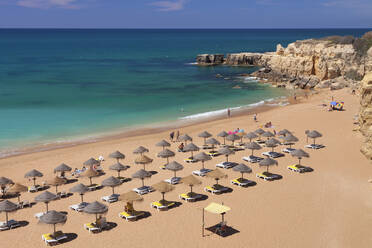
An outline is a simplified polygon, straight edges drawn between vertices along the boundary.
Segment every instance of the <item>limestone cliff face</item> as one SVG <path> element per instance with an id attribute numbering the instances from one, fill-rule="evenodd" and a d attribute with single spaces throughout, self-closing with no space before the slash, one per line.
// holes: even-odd
<path id="1" fill-rule="evenodd" d="M 266 79 L 270 82 L 283 83 L 289 87 L 312 88 L 317 86 L 322 88 L 326 85 L 330 86 L 334 80 L 339 85 L 349 86 L 357 81 L 362 79 L 366 72 L 372 71 L 372 49 L 371 47 L 365 56 L 360 56 L 354 48 L 352 44 L 337 44 L 331 41 L 310 39 L 308 40 L 298 41 L 291 43 L 285 48 L 278 44 L 275 52 L 259 53 L 240 53 L 228 54 L 225 59 L 223 55 L 212 55 L 206 54 L 197 56 L 197 63 L 200 65 L 214 65 L 223 64 L 227 65 L 252 66 L 256 66 L 265 67 L 265 70 L 260 70 L 252 73 L 252 76 Z M 324 82 L 326 84 L 318 84 Z"/>
<path id="2" fill-rule="evenodd" d="M 362 77 L 365 73 L 364 61 L 359 57 L 354 49 L 352 44 L 334 44 L 330 41 L 320 40 L 304 40 L 291 43 L 284 49 L 279 43 L 276 52 L 266 53 L 247 53 L 229 54 L 226 59 L 225 64 L 232 65 L 250 65 L 267 67 L 278 73 L 291 77 L 309 76 L 314 75 L 320 80 L 332 79 L 352 73 Z"/>
<path id="3" fill-rule="evenodd" d="M 372 72 L 368 72 L 365 76 L 361 83 L 361 108 L 359 116 L 360 130 L 366 138 L 365 142 L 361 150 L 364 155 L 369 159 L 372 159 Z"/>

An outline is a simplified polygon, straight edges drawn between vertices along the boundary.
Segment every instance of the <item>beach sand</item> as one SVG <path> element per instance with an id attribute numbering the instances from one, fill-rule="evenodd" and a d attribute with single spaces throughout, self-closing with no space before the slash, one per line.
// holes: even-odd
<path id="1" fill-rule="evenodd" d="M 222 195 L 207 194 L 209 199 L 193 203 L 184 202 L 178 207 L 162 212 L 150 208 L 150 202 L 161 199 L 160 192 L 154 192 L 144 196 L 144 201 L 133 205 L 138 210 L 150 211 L 151 217 L 128 223 L 117 216 L 125 204 L 120 202 L 110 204 L 106 220 L 117 224 L 113 229 L 96 234 L 91 234 L 83 228 L 83 224 L 94 220 L 94 216 L 79 213 L 68 210 L 68 206 L 81 201 L 78 195 L 49 203 L 49 209 L 68 212 L 68 220 L 66 224 L 57 228 L 67 233 L 74 233 L 78 237 L 58 247 L 314 247 L 371 247 L 372 241 L 370 231 L 372 224 L 372 188 L 366 181 L 372 177 L 372 166 L 359 151 L 363 137 L 353 130 L 353 117 L 359 110 L 359 98 L 350 94 L 348 89 L 332 92 L 323 92 L 299 103 L 273 109 L 259 114 L 257 124 L 253 120 L 252 115 L 247 115 L 193 125 L 180 129 L 181 133 L 187 133 L 194 138 L 194 143 L 201 145 L 203 140 L 196 135 L 205 130 L 215 135 L 222 130 L 232 130 L 238 127 L 247 131 L 253 131 L 268 121 L 272 122 L 276 131 L 285 128 L 291 130 L 301 141 L 294 147 L 304 149 L 306 142 L 305 130 L 316 129 L 324 135 L 317 142 L 326 145 L 324 149 L 314 151 L 309 149 L 310 157 L 302 160 L 303 164 L 314 168 L 313 172 L 301 174 L 290 172 L 286 167 L 298 161 L 288 155 L 278 159 L 279 165 L 269 170 L 284 177 L 280 180 L 268 182 L 256 178 L 254 174 L 266 170 L 255 164 L 249 164 L 254 172 L 246 177 L 257 182 L 256 186 L 245 188 L 231 186 L 230 180 L 240 175 L 232 170 L 225 170 L 229 178 L 221 180 L 221 184 L 232 187 L 233 191 Z M 107 175 L 92 180 L 97 183 L 117 172 L 107 170 L 115 161 L 107 156 L 113 151 L 119 150 L 125 154 L 127 158 L 122 162 L 132 167 L 120 174 L 129 176 L 142 167 L 133 163 L 135 156 L 132 152 L 137 146 L 142 145 L 150 149 L 148 156 L 155 159 L 146 169 L 159 172 L 144 182 L 149 186 L 172 176 L 172 172 L 158 169 L 166 161 L 155 156 L 162 149 L 153 145 L 162 139 L 169 137 L 169 131 L 147 135 L 117 139 L 42 152 L 33 153 L 1 159 L 0 164 L 1 175 L 20 183 L 29 185 L 33 183 L 23 177 L 26 172 L 34 168 L 44 173 L 44 177 L 39 182 L 54 177 L 53 168 L 63 162 L 73 167 L 81 168 L 84 161 L 91 157 L 102 155 L 107 159 L 102 164 Z M 40 235 L 53 231 L 51 226 L 38 224 L 33 215 L 45 210 L 45 204 L 40 203 L 33 206 L 10 214 L 10 218 L 30 222 L 27 226 L 0 233 L 0 247 L 45 247 Z M 223 203 L 232 209 L 225 215 L 226 223 L 238 232 L 223 238 L 206 231 L 206 236 L 202 238 L 202 209 L 211 202 Z M 326 108 L 319 105 L 330 102 L 331 93 L 338 100 L 345 101 L 345 112 L 328 112 Z M 182 161 L 189 154 L 177 153 L 174 159 L 186 167 L 177 176 L 184 176 L 201 167 L 201 163 L 187 164 Z M 111 193 L 111 187 L 85 194 L 85 201 L 91 202 Z M 178 194 L 188 192 L 189 187 L 179 184 L 174 191 L 166 194 L 166 199 L 179 201 Z M 116 192 L 123 193 L 141 185 L 139 180 L 135 179 L 116 188 Z M 220 221 L 220 216 L 205 213 L 206 227 L 216 224 Z M 226 159 L 221 155 L 205 163 L 206 168 L 215 168 L 215 164 Z M 241 151 L 230 157 L 230 161 L 242 162 L 242 157 L 249 154 L 249 151 Z M 202 178 L 203 184 L 193 190 L 202 193 L 204 186 L 214 184 L 212 179 Z M 21 199 L 32 201 L 37 194 L 24 193 Z M 68 191 L 74 184 L 60 186 L 60 190 Z M 89 180 L 82 177 L 79 181 L 88 185 Z M 174 143 L 170 149 L 175 151 L 178 143 Z M 1 212 L 1 220 L 6 217 Z M 54 187 L 49 190 L 54 193 Z"/>

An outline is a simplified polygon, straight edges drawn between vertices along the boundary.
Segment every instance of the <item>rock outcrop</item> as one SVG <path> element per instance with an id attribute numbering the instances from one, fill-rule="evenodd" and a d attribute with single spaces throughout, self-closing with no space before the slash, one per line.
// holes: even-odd
<path id="1" fill-rule="evenodd" d="M 259 53 L 240 53 L 228 54 L 225 59 L 222 55 L 210 55 L 206 54 L 197 56 L 197 63 L 201 65 L 216 65 L 220 64 L 246 66 L 258 66 L 266 69 L 253 72 L 252 76 L 265 79 L 269 82 L 284 83 L 290 87 L 309 88 L 313 88 L 320 84 L 320 88 L 333 85 L 333 89 L 339 89 L 361 80 L 367 71 L 372 71 L 372 47 L 362 55 L 354 47 L 353 43 L 347 44 L 338 43 L 331 40 L 322 39 L 318 40 L 312 39 L 307 40 L 292 42 L 285 48 L 278 44 L 275 52 Z M 337 79 L 337 84 L 327 81 Z"/>
<path id="2" fill-rule="evenodd" d="M 361 151 L 367 158 L 372 160 L 372 72 L 370 72 L 365 75 L 363 80 L 361 82 L 361 98 L 360 102 L 361 104 L 361 108 L 359 116 L 360 129 L 361 133 L 365 136 L 365 142 L 361 149 Z"/>

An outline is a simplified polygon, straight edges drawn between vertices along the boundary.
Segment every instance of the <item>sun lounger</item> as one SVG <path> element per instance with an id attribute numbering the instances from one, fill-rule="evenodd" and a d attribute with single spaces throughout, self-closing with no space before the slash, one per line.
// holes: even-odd
<path id="1" fill-rule="evenodd" d="M 195 193 L 182 193 L 184 194 L 180 194 L 179 197 L 182 200 L 184 200 L 188 202 L 194 202 L 202 197 L 202 195 Z"/>
<path id="2" fill-rule="evenodd" d="M 149 205 L 151 205 L 151 207 L 155 208 L 159 211 L 163 210 L 167 210 L 171 207 L 175 205 L 175 202 L 165 201 L 155 201 L 157 202 L 153 202 Z"/>
<path id="3" fill-rule="evenodd" d="M 206 153 L 208 155 L 212 157 L 215 157 L 220 155 L 221 154 L 217 151 L 210 151 Z"/>
<path id="4" fill-rule="evenodd" d="M 172 177 L 172 178 L 164 180 L 166 182 L 170 184 L 174 185 L 179 183 L 181 179 L 181 177 Z"/>
<path id="5" fill-rule="evenodd" d="M 48 234 L 43 234 L 42 236 L 42 240 L 48 245 L 54 245 L 58 244 L 58 240 L 57 240 L 53 237 L 51 233 L 46 233 Z"/>
<path id="6" fill-rule="evenodd" d="M 210 145 L 203 145 L 199 148 L 204 149 L 211 149 L 214 148 Z"/>
<path id="7" fill-rule="evenodd" d="M 266 181 L 270 181 L 275 179 L 275 175 L 270 173 L 264 172 L 262 173 L 257 173 L 256 176 L 257 178 L 264 179 Z"/>
<path id="8" fill-rule="evenodd" d="M 227 191 L 229 189 L 225 187 L 224 186 L 215 184 L 216 185 L 210 186 L 208 186 L 204 188 L 205 191 L 213 194 L 220 194 Z"/>
<path id="9" fill-rule="evenodd" d="M 266 152 L 263 152 L 262 155 L 272 158 L 277 158 L 285 156 L 283 153 L 274 152 L 270 151 Z"/>
<path id="10" fill-rule="evenodd" d="M 145 213 L 142 211 L 134 211 L 130 213 L 129 213 L 125 211 L 124 211 L 120 213 L 119 212 L 119 217 L 123 218 L 127 221 L 133 221 L 138 220 L 136 219 L 144 215 Z"/>
<path id="11" fill-rule="evenodd" d="M 62 231 L 59 231 L 55 232 L 52 236 L 58 241 L 60 241 L 68 238 L 66 234 L 65 235 Z"/>
<path id="12" fill-rule="evenodd" d="M 148 186 L 141 186 L 143 187 L 135 188 L 132 190 L 141 195 L 143 195 L 154 191 L 154 189 L 152 187 Z"/>
<path id="13" fill-rule="evenodd" d="M 43 187 L 39 185 L 35 185 L 37 186 L 31 185 L 33 186 L 28 186 L 28 192 L 33 193 L 37 192 L 43 189 L 45 187 Z"/>
<path id="14" fill-rule="evenodd" d="M 216 167 L 226 169 L 232 168 L 237 165 L 238 165 L 238 163 L 232 162 L 228 162 L 224 161 L 226 162 L 222 162 L 218 164 L 216 164 Z"/>
<path id="15" fill-rule="evenodd" d="M 45 212 L 40 212 L 38 213 L 37 213 L 33 216 L 38 219 L 45 214 L 47 213 Z"/>
<path id="16" fill-rule="evenodd" d="M 109 196 L 104 196 L 100 199 L 106 202 L 111 203 L 118 201 L 118 197 L 121 196 L 117 194 L 113 194 Z"/>
<path id="17" fill-rule="evenodd" d="M 83 202 L 81 203 L 69 206 L 69 208 L 73 210 L 78 212 L 82 212 L 83 211 L 83 207 L 84 208 L 89 204 L 85 202 Z"/>
<path id="18" fill-rule="evenodd" d="M 298 164 L 294 165 L 287 166 L 287 170 L 288 169 L 294 172 L 301 173 L 308 172 L 312 171 L 312 168 L 300 165 L 296 165 Z"/>
<path id="19" fill-rule="evenodd" d="M 241 178 L 237 178 L 232 180 L 231 179 L 231 184 L 243 187 L 248 186 L 254 183 L 254 182 L 247 179 Z"/>
<path id="20" fill-rule="evenodd" d="M 282 152 L 286 153 L 290 153 L 294 151 L 295 150 L 297 149 L 293 148 L 285 147 L 287 148 L 284 148 L 283 147 Z"/>
<path id="21" fill-rule="evenodd" d="M 90 191 L 95 191 L 96 190 L 101 186 L 97 184 L 93 184 L 89 186 L 88 187 Z"/>
<path id="22" fill-rule="evenodd" d="M 314 149 L 320 149 L 326 147 L 324 145 L 318 144 L 308 144 L 310 145 L 305 145 L 305 148 Z"/>
<path id="23" fill-rule="evenodd" d="M 188 163 L 194 163 L 198 161 L 193 158 L 189 157 L 190 158 L 186 158 L 184 161 Z"/>
<path id="24" fill-rule="evenodd" d="M 262 159 L 263 161 L 263 158 L 251 155 L 250 156 L 246 156 L 242 158 L 243 160 L 251 163 L 257 163 L 261 161 Z"/>
<path id="25" fill-rule="evenodd" d="M 0 231 L 2 231 L 12 229 L 20 226 L 20 223 L 19 222 L 12 219 L 7 222 L 9 223 L 5 222 L 0 222 Z"/>
<path id="26" fill-rule="evenodd" d="M 90 223 L 84 224 L 84 228 L 90 232 L 92 233 L 96 233 L 101 231 L 101 228 L 98 226 L 97 226 L 95 222 Z"/>

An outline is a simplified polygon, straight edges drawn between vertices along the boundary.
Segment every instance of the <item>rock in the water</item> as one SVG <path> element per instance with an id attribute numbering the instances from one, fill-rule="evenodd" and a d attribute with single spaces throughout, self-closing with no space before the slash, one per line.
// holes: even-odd
<path id="1" fill-rule="evenodd" d="M 223 63 L 224 61 L 224 55 L 222 54 L 202 54 L 197 56 L 197 64 L 202 65 L 218 65 Z"/>

